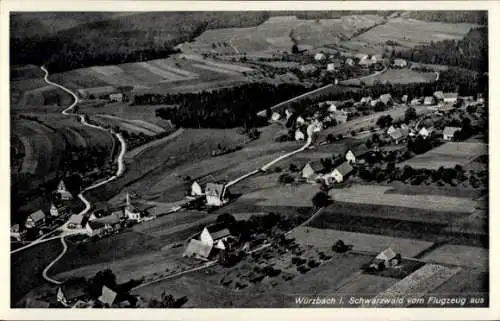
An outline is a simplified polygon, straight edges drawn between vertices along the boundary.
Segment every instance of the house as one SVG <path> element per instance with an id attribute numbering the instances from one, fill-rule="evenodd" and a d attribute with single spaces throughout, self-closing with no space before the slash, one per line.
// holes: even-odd
<path id="1" fill-rule="evenodd" d="M 228 228 L 223 228 L 220 226 L 215 225 L 213 226 L 205 227 L 200 235 L 200 239 L 201 243 L 216 249 L 223 250 L 227 250 L 227 240 L 233 237 L 230 232 Z"/>
<path id="2" fill-rule="evenodd" d="M 38 210 L 30 214 L 27 218 L 25 224 L 26 228 L 31 228 L 40 227 L 44 225 L 45 224 L 46 216 L 42 210 Z"/>
<path id="3" fill-rule="evenodd" d="M 444 95 L 442 91 L 438 91 L 434 92 L 433 96 L 436 102 L 443 102 L 444 100 Z"/>
<path id="4" fill-rule="evenodd" d="M 402 102 L 405 103 L 406 103 L 408 99 L 408 95 L 403 95 L 401 99 Z"/>
<path id="5" fill-rule="evenodd" d="M 361 158 L 361 157 L 369 152 L 369 149 L 363 144 L 357 146 L 351 150 L 348 150 L 348 151 L 345 156 L 346 160 L 349 164 L 353 164 L 357 162 L 357 158 Z"/>
<path id="6" fill-rule="evenodd" d="M 203 243 L 199 240 L 193 239 L 191 239 L 186 249 L 183 254 L 183 257 L 195 257 L 200 259 L 204 259 L 204 260 L 208 258 L 212 252 L 213 248 L 209 245 Z"/>
<path id="7" fill-rule="evenodd" d="M 387 106 L 392 105 L 392 98 L 391 94 L 384 94 L 379 97 L 379 102 L 380 100 L 383 104 Z"/>
<path id="8" fill-rule="evenodd" d="M 77 283 L 73 284 L 69 284 L 63 285 L 57 289 L 56 300 L 64 306 L 71 306 L 78 301 L 81 300 L 85 301 L 87 295 L 85 292 L 85 285 Z"/>
<path id="9" fill-rule="evenodd" d="M 85 219 L 83 214 L 74 214 L 73 216 L 72 214 L 67 223 L 67 228 L 72 229 L 83 229 L 84 227 L 84 219 Z"/>
<path id="10" fill-rule="evenodd" d="M 389 135 L 393 141 L 397 144 L 400 142 L 401 142 L 408 138 L 410 132 L 408 128 L 397 128 L 396 130 Z"/>
<path id="11" fill-rule="evenodd" d="M 274 121 L 278 121 L 281 117 L 281 115 L 279 113 L 275 112 L 273 112 L 271 116 L 271 120 Z"/>
<path id="12" fill-rule="evenodd" d="M 449 141 L 450 141 L 453 139 L 454 135 L 456 132 L 461 130 L 461 128 L 457 127 L 445 127 L 443 131 L 443 139 Z"/>
<path id="13" fill-rule="evenodd" d="M 203 192 L 201 187 L 197 181 L 194 181 L 191 186 L 191 196 L 199 196 L 203 195 Z"/>
<path id="14" fill-rule="evenodd" d="M 11 226 L 10 232 L 13 233 L 19 233 L 20 231 L 20 226 L 19 224 L 15 224 Z"/>
<path id="15" fill-rule="evenodd" d="M 286 120 L 288 120 L 293 114 L 293 113 L 287 109 L 285 110 Z"/>
<path id="16" fill-rule="evenodd" d="M 141 219 L 141 212 L 136 206 L 132 205 L 131 201 L 130 200 L 130 196 L 128 192 L 126 194 L 126 205 L 124 209 L 124 213 L 128 220 L 136 221 L 140 221 Z"/>
<path id="17" fill-rule="evenodd" d="M 368 104 L 372 101 L 372 97 L 368 96 L 369 97 L 362 97 L 360 101 L 361 104 Z"/>
<path id="18" fill-rule="evenodd" d="M 376 256 L 374 260 L 372 262 L 370 266 L 378 270 L 392 266 L 398 265 L 401 261 L 401 255 L 397 254 L 396 253 L 392 248 L 387 248 Z"/>
<path id="19" fill-rule="evenodd" d="M 316 53 L 314 57 L 314 60 L 317 61 L 321 61 L 327 58 L 325 56 L 323 53 Z"/>
<path id="20" fill-rule="evenodd" d="M 445 103 L 448 103 L 453 104 L 457 102 L 458 94 L 456 93 L 451 92 L 449 93 L 444 93 L 443 95 L 443 99 Z"/>
<path id="21" fill-rule="evenodd" d="M 50 211 L 49 211 L 51 216 L 56 217 L 67 214 L 69 213 L 68 209 L 64 206 L 56 206 L 53 202 L 50 207 Z"/>
<path id="22" fill-rule="evenodd" d="M 302 174 L 302 178 L 306 179 L 307 181 L 311 183 L 315 182 L 319 174 L 323 169 L 323 166 L 318 162 L 308 162 L 303 168 L 301 172 Z"/>
<path id="23" fill-rule="evenodd" d="M 431 132 L 431 131 L 424 127 L 423 127 L 419 130 L 418 134 L 423 138 L 428 138 Z"/>
<path id="24" fill-rule="evenodd" d="M 375 63 L 371 60 L 369 59 L 362 59 L 364 60 L 360 60 L 358 64 L 361 66 L 366 67 L 368 67 L 374 64 Z"/>
<path id="25" fill-rule="evenodd" d="M 331 172 L 331 177 L 336 180 L 335 181 L 339 183 L 343 182 L 346 177 L 353 171 L 353 167 L 347 162 L 345 162 L 333 170 L 332 174 Z"/>
<path id="26" fill-rule="evenodd" d="M 414 106 L 417 105 L 421 104 L 421 103 L 420 99 L 416 98 L 415 98 L 411 100 L 410 105 Z"/>
<path id="27" fill-rule="evenodd" d="M 393 65 L 395 67 L 401 68 L 405 68 L 407 65 L 407 61 L 403 59 L 395 59 Z"/>
<path id="28" fill-rule="evenodd" d="M 123 102 L 124 98 L 124 97 L 123 93 L 114 93 L 109 95 L 109 100 L 112 102 Z"/>
<path id="29" fill-rule="evenodd" d="M 296 120 L 297 125 L 303 125 L 305 122 L 304 118 L 300 116 L 298 116 Z"/>
<path id="30" fill-rule="evenodd" d="M 386 134 L 390 136 L 390 135 L 396 131 L 396 128 L 392 125 L 387 129 Z"/>
<path id="31" fill-rule="evenodd" d="M 102 293 L 98 300 L 105 306 L 111 307 L 115 302 L 117 295 L 117 293 L 110 289 L 106 286 L 103 286 L 102 289 Z"/>
<path id="32" fill-rule="evenodd" d="M 205 188 L 206 204 L 210 206 L 221 206 L 227 203 L 227 198 L 226 193 L 227 191 L 225 185 L 221 184 L 212 183 L 208 183 Z"/>
<path id="33" fill-rule="evenodd" d="M 433 105 L 435 103 L 434 99 L 436 99 L 432 96 L 428 96 L 424 98 L 424 105 Z"/>
<path id="34" fill-rule="evenodd" d="M 380 101 L 379 99 L 375 99 L 370 101 L 370 105 L 371 107 L 375 107 Z"/>
<path id="35" fill-rule="evenodd" d="M 371 61 L 373 61 L 375 63 L 381 61 L 382 61 L 383 57 L 382 59 L 382 55 L 378 54 L 376 55 L 372 55 L 371 59 L 370 57 Z"/>
<path id="36" fill-rule="evenodd" d="M 305 65 L 301 65 L 300 67 L 300 71 L 305 74 L 309 74 L 313 73 L 317 70 L 316 66 L 315 66 L 311 64 L 307 64 Z"/>
<path id="37" fill-rule="evenodd" d="M 85 228 L 89 236 L 101 235 L 107 231 L 113 230 L 112 229 L 111 225 L 103 223 L 103 222 L 95 220 L 87 222 L 87 223 Z"/>
<path id="38" fill-rule="evenodd" d="M 354 64 L 354 60 L 352 58 L 348 58 L 345 60 L 345 64 L 351 66 L 355 65 Z"/>
<path id="39" fill-rule="evenodd" d="M 332 72 L 335 71 L 335 63 L 328 63 L 327 66 L 327 70 L 328 72 Z"/>
<path id="40" fill-rule="evenodd" d="M 337 111 L 337 107 L 335 103 L 333 102 L 328 102 L 329 106 L 328 107 L 328 112 L 333 113 L 331 112 L 335 112 Z"/>
<path id="41" fill-rule="evenodd" d="M 295 133 L 294 137 L 296 141 L 303 140 L 305 139 L 305 136 L 303 132 L 298 129 L 295 132 Z"/>
<path id="42" fill-rule="evenodd" d="M 60 196 L 62 201 L 63 200 L 69 200 L 73 199 L 73 198 L 72 194 L 68 191 L 63 180 L 61 180 L 57 188 L 56 194 L 57 192 Z"/>
<path id="43" fill-rule="evenodd" d="M 368 59 L 369 56 L 366 54 L 362 53 L 358 53 L 353 56 L 359 60 L 359 61 L 363 61 Z"/>
<path id="44" fill-rule="evenodd" d="M 123 216 L 123 212 L 121 211 L 117 211 L 110 215 L 99 218 L 91 222 L 98 222 L 105 225 L 112 227 L 110 228 L 115 228 L 119 227 L 124 217 Z"/>

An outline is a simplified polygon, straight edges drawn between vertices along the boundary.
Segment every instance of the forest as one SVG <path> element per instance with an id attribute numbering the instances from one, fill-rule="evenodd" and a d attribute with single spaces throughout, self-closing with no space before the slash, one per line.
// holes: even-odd
<path id="1" fill-rule="evenodd" d="M 11 16 L 11 29 L 10 50 L 11 64 L 16 65 L 30 64 L 41 65 L 46 65 L 51 72 L 59 72 L 96 65 L 117 64 L 163 58 L 178 51 L 174 47 L 180 43 L 192 40 L 208 29 L 221 28 L 256 26 L 264 22 L 270 16 L 265 12 L 146 12 L 114 17 L 109 19 L 93 21 L 58 31 L 41 33 L 31 32 L 21 33 L 16 27 L 39 23 L 35 20 L 23 21 L 23 14 L 16 14 Z M 54 16 L 53 24 L 59 23 Z"/>
<path id="2" fill-rule="evenodd" d="M 394 52 L 394 58 L 401 58 L 416 62 L 434 64 L 457 66 L 467 69 L 474 70 L 480 72 L 488 72 L 488 31 L 486 27 L 472 28 L 467 35 L 461 40 L 445 40 L 415 47 L 411 49 L 397 52 Z"/>
<path id="3" fill-rule="evenodd" d="M 160 94 L 147 94 L 134 96 L 134 104 L 138 105 L 149 104 L 161 104 L 176 105 L 178 108 L 161 108 L 157 110 L 157 116 L 166 119 L 170 119 L 175 125 L 190 128 L 231 128 L 243 126 L 248 127 L 253 127 L 265 124 L 265 120 L 260 119 L 256 114 L 260 111 L 310 90 L 303 85 L 287 84 L 274 85 L 265 83 L 253 83 L 246 85 L 209 92 L 164 95 Z"/>
<path id="4" fill-rule="evenodd" d="M 409 17 L 415 19 L 426 21 L 438 22 L 445 23 L 466 23 L 486 25 L 488 22 L 488 11 L 409 11 Z"/>

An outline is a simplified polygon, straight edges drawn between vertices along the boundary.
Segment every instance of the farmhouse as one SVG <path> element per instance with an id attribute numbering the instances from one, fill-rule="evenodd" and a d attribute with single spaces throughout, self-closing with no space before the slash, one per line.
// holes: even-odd
<path id="1" fill-rule="evenodd" d="M 335 111 L 333 114 L 333 118 L 336 120 L 337 124 L 343 123 L 347 122 L 348 118 L 348 113 L 345 111 Z"/>
<path id="2" fill-rule="evenodd" d="M 208 183 L 205 188 L 206 204 L 210 206 L 221 206 L 227 203 L 228 200 L 226 195 L 227 191 L 225 185 L 221 184 L 212 183 Z"/>
<path id="3" fill-rule="evenodd" d="M 322 53 L 316 53 L 314 57 L 314 60 L 317 61 L 322 61 L 326 59 L 325 55 Z"/>
<path id="4" fill-rule="evenodd" d="M 101 235 L 107 230 L 112 230 L 112 229 L 111 225 L 103 223 L 99 221 L 95 220 L 87 222 L 87 223 L 85 228 L 88 235 L 90 236 Z"/>
<path id="5" fill-rule="evenodd" d="M 401 101 L 404 103 L 406 103 L 408 99 L 408 94 L 407 96 L 406 94 L 402 96 Z"/>
<path id="6" fill-rule="evenodd" d="M 49 211 L 51 216 L 56 217 L 60 216 L 61 215 L 67 214 L 67 208 L 63 206 L 57 206 L 53 203 L 52 203 Z"/>
<path id="7" fill-rule="evenodd" d="M 444 100 L 444 95 L 442 91 L 436 91 L 435 93 L 434 91 L 433 97 L 435 98 L 436 102 L 443 102 Z"/>
<path id="8" fill-rule="evenodd" d="M 298 116 L 296 120 L 296 123 L 299 125 L 303 125 L 305 122 L 304 118 L 300 116 Z"/>
<path id="9" fill-rule="evenodd" d="M 449 141 L 450 141 L 453 139 L 455 132 L 459 131 L 462 129 L 458 127 L 445 127 L 443 133 L 443 139 Z"/>
<path id="10" fill-rule="evenodd" d="M 103 286 L 102 289 L 102 293 L 98 300 L 105 306 L 111 307 L 115 302 L 117 295 L 117 293 L 105 286 Z"/>
<path id="11" fill-rule="evenodd" d="M 191 186 L 191 196 L 199 196 L 203 195 L 203 192 L 201 187 L 197 181 L 194 181 Z"/>
<path id="12" fill-rule="evenodd" d="M 401 256 L 397 254 L 391 249 L 393 248 L 387 248 L 376 256 L 374 260 L 372 262 L 370 266 L 378 270 L 392 266 L 398 265 L 399 264 L 401 260 Z"/>
<path id="13" fill-rule="evenodd" d="M 345 60 L 345 64 L 351 66 L 355 65 L 354 64 L 354 62 L 352 58 L 348 58 Z"/>
<path id="14" fill-rule="evenodd" d="M 452 104 L 457 102 L 458 94 L 456 93 L 444 93 L 443 95 L 443 99 L 445 103 L 450 103 Z"/>
<path id="15" fill-rule="evenodd" d="M 296 141 L 303 140 L 305 139 L 305 136 L 303 132 L 298 129 L 295 132 L 295 137 L 294 137 Z"/>
<path id="16" fill-rule="evenodd" d="M 432 96 L 428 96 L 424 98 L 424 105 L 433 105 L 435 102 L 435 98 Z"/>
<path id="17" fill-rule="evenodd" d="M 57 289 L 56 300 L 60 303 L 65 306 L 70 306 L 80 300 L 85 299 L 87 295 L 84 290 L 84 285 L 80 284 L 72 284 L 70 285 L 63 285 Z"/>
<path id="18" fill-rule="evenodd" d="M 67 227 L 70 229 L 82 229 L 84 226 L 84 220 L 85 218 L 83 214 L 74 214 L 73 216 L 72 214 L 67 223 Z"/>
<path id="19" fill-rule="evenodd" d="M 332 72 L 335 71 L 335 63 L 328 63 L 327 66 L 327 70 L 328 72 Z"/>
<path id="20" fill-rule="evenodd" d="M 233 237 L 230 232 L 227 228 L 223 228 L 220 226 L 212 226 L 210 227 L 205 227 L 200 235 L 200 241 L 204 244 L 217 249 L 222 250 L 227 250 L 227 241 Z"/>
<path id="21" fill-rule="evenodd" d="M 351 150 L 348 150 L 345 157 L 347 162 L 350 164 L 353 164 L 357 162 L 357 158 L 360 158 L 365 155 L 369 152 L 369 149 L 363 144 L 357 146 L 355 146 L 357 147 Z"/>
<path id="22" fill-rule="evenodd" d="M 315 182 L 319 174 L 323 169 L 323 166 L 318 162 L 308 162 L 304 167 L 301 172 L 302 174 L 302 178 L 306 179 L 307 181 L 311 183 Z"/>
<path id="23" fill-rule="evenodd" d="M 366 54 L 362 53 L 358 53 L 353 56 L 358 59 L 360 61 L 367 60 L 369 56 Z"/>
<path id="24" fill-rule="evenodd" d="M 128 219 L 134 221 L 140 221 L 141 219 L 141 211 L 136 207 L 131 204 L 129 193 L 127 191 L 126 196 L 126 205 L 124 209 L 124 213 L 127 218 Z"/>
<path id="25" fill-rule="evenodd" d="M 395 132 L 391 135 L 391 137 L 395 142 L 397 144 L 407 139 L 409 135 L 410 131 L 408 128 L 400 128 L 395 130 L 397 131 Z"/>
<path id="26" fill-rule="evenodd" d="M 390 136 L 390 135 L 396 131 L 396 128 L 392 125 L 387 129 L 386 134 Z"/>
<path id="27" fill-rule="evenodd" d="M 345 162 L 341 164 L 341 165 L 334 169 L 334 170 L 331 174 L 331 175 L 335 180 L 335 181 L 339 183 L 343 182 L 346 177 L 353 171 L 353 167 L 347 162 Z"/>
<path id="28" fill-rule="evenodd" d="M 431 130 L 426 129 L 428 128 L 423 127 L 419 130 L 418 134 L 423 138 L 428 138 L 431 132 Z"/>
<path id="29" fill-rule="evenodd" d="M 114 93 L 109 95 L 109 101 L 112 102 L 123 102 L 124 98 L 123 100 L 124 96 L 123 93 Z"/>
<path id="30" fill-rule="evenodd" d="M 361 104 L 368 104 L 372 101 L 372 97 L 370 96 L 366 97 L 362 97 L 360 101 Z"/>
<path id="31" fill-rule="evenodd" d="M 421 104 L 421 100 L 419 98 L 415 98 L 411 100 L 410 105 L 415 106 L 415 105 L 419 105 Z"/>
<path id="32" fill-rule="evenodd" d="M 337 111 L 337 107 L 335 103 L 333 102 L 327 102 L 328 106 L 329 104 L 328 108 L 328 112 L 333 113 L 331 112 L 335 112 Z"/>
<path id="33" fill-rule="evenodd" d="M 379 101 L 381 101 L 384 105 L 388 106 L 393 104 L 391 103 L 393 103 L 391 94 L 384 94 L 379 97 Z"/>
<path id="34" fill-rule="evenodd" d="M 210 246 L 201 242 L 200 240 L 192 239 L 191 239 L 186 249 L 183 254 L 183 257 L 194 257 L 205 260 L 209 257 L 211 253 L 213 248 Z"/>
<path id="35" fill-rule="evenodd" d="M 402 59 L 395 59 L 393 65 L 394 66 L 400 68 L 404 68 L 408 65 L 407 64 L 406 60 Z"/>
<path id="36" fill-rule="evenodd" d="M 25 224 L 26 228 L 31 228 L 40 227 L 44 225 L 45 223 L 46 217 L 43 211 L 41 209 L 30 214 L 27 218 Z"/>
<path id="37" fill-rule="evenodd" d="M 57 188 L 57 189 L 56 193 L 60 195 L 62 201 L 63 200 L 69 200 L 73 199 L 73 198 L 72 194 L 68 191 L 63 180 L 61 180 Z"/>
<path id="38" fill-rule="evenodd" d="M 278 121 L 280 119 L 281 115 L 279 113 L 275 112 L 273 112 L 271 116 L 271 120 L 274 121 Z"/>

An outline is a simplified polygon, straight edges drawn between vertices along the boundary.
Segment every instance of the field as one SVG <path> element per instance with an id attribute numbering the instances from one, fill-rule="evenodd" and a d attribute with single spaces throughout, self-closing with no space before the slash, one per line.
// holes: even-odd
<path id="1" fill-rule="evenodd" d="M 300 227 L 293 230 L 291 234 L 295 239 L 297 243 L 302 244 L 311 245 L 315 247 L 325 247 L 332 246 L 338 240 L 343 240 L 348 245 L 352 245 L 354 251 L 368 252 L 375 255 L 390 247 L 395 251 L 400 253 L 405 257 L 413 257 L 430 247 L 434 243 L 417 240 L 401 238 L 397 238 L 381 235 L 348 232 L 329 229 L 320 229 L 309 227 Z"/>
<path id="2" fill-rule="evenodd" d="M 147 136 L 154 136 L 163 133 L 164 129 L 154 124 L 149 123 L 142 120 L 131 120 L 109 115 L 98 114 L 93 116 L 96 118 L 94 118 L 97 123 L 104 123 L 111 126 L 119 126 L 122 130 L 136 134 L 143 134 Z"/>
<path id="3" fill-rule="evenodd" d="M 387 82 L 393 84 L 401 84 L 418 83 L 431 82 L 436 79 L 436 74 L 433 72 L 419 72 L 408 69 L 404 69 L 400 70 L 396 69 L 389 69 L 387 71 L 372 77 L 367 77 L 363 78 L 362 82 L 369 86 L 373 85 L 378 82 L 384 83 Z M 361 81 L 358 79 L 352 79 L 354 80 L 343 81 L 342 84 L 347 85 L 360 85 Z"/>
<path id="4" fill-rule="evenodd" d="M 446 168 L 449 167 L 454 167 L 458 164 L 464 166 L 479 156 L 488 154 L 488 145 L 481 143 L 451 142 L 449 142 L 422 154 L 417 156 L 397 165 L 402 167 L 406 165 L 417 168 L 437 169 L 442 166 Z"/>
<path id="5" fill-rule="evenodd" d="M 253 200 L 257 206 L 291 206 L 304 207 L 311 206 L 311 198 L 319 191 L 318 187 L 312 184 L 302 184 L 300 185 L 294 185 L 280 186 L 272 188 L 263 188 L 251 193 L 245 194 L 239 199 L 244 200 Z"/>
<path id="6" fill-rule="evenodd" d="M 422 258 L 425 261 L 434 262 L 440 264 L 451 265 L 479 269 L 487 271 L 488 269 L 488 255 L 489 251 L 487 249 L 475 247 L 458 245 L 443 245 L 429 253 Z"/>
<path id="7" fill-rule="evenodd" d="M 434 22 L 421 21 L 413 19 L 397 18 L 390 20 L 388 23 L 377 26 L 355 37 L 349 41 L 341 43 L 343 47 L 368 53 L 382 53 L 386 41 L 392 41 L 403 47 L 413 47 L 417 45 L 428 43 L 432 41 L 441 41 L 447 39 L 462 39 L 474 25 L 470 24 L 453 24 Z"/>
<path id="8" fill-rule="evenodd" d="M 338 189 L 333 189 L 329 192 L 333 200 L 339 202 L 362 204 L 374 204 L 386 206 L 396 206 L 446 212 L 456 212 L 460 213 L 473 211 L 475 203 L 470 199 L 466 198 L 436 195 L 423 195 L 425 194 L 416 195 L 385 193 L 391 189 L 391 186 L 365 185 L 359 185 L 355 184 L 348 188 Z"/>
<path id="9" fill-rule="evenodd" d="M 245 28 L 232 28 L 208 30 L 198 37 L 192 43 L 183 43 L 182 48 L 184 52 L 210 52 L 214 51 L 224 55 L 246 53 L 250 54 L 284 50 L 289 51 L 293 44 L 291 33 L 302 47 L 310 49 L 324 45 L 338 43 L 343 37 L 351 37 L 361 29 L 370 27 L 382 21 L 381 16 L 369 15 L 360 15 L 358 16 L 345 16 L 338 19 L 303 20 L 293 16 L 272 17 L 263 23 L 255 27 Z"/>

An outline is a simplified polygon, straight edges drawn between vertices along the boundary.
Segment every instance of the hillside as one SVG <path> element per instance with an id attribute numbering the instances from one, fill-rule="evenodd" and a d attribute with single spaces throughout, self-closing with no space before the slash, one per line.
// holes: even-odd
<path id="1" fill-rule="evenodd" d="M 476 24 L 487 25 L 488 19 L 488 15 L 487 11 L 410 11 L 403 14 L 409 18 L 411 18 L 426 21 L 438 22 L 447 23 L 467 23 Z"/>

